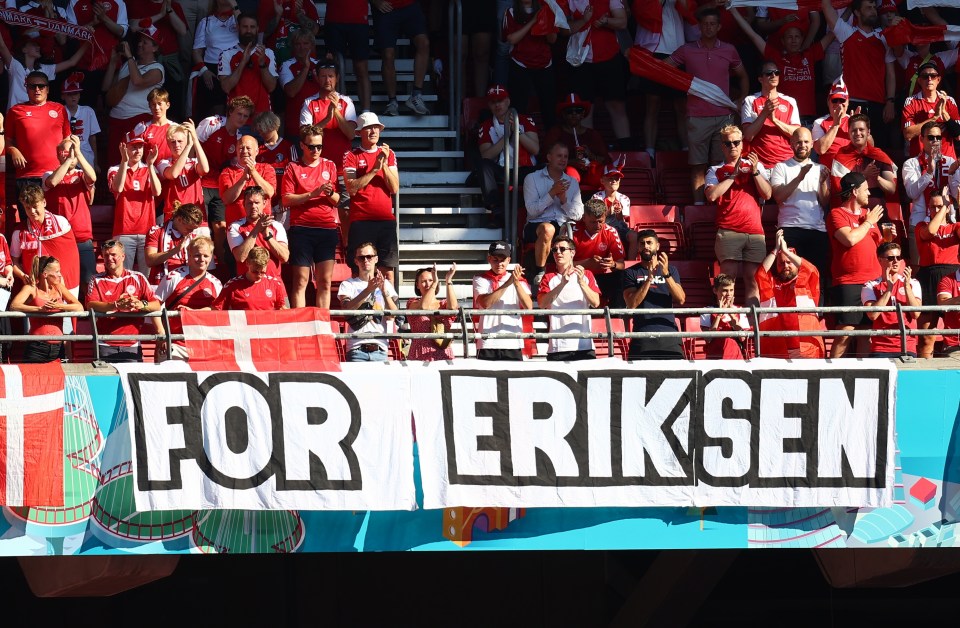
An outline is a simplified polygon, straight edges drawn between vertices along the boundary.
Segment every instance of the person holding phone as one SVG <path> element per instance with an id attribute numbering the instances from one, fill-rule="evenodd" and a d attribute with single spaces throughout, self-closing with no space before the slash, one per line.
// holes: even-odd
<path id="1" fill-rule="evenodd" d="M 372 243 L 362 243 L 356 248 L 354 257 L 358 270 L 356 275 L 340 283 L 338 297 L 342 309 L 353 310 L 397 310 L 396 303 L 398 296 L 394 288 L 377 267 L 378 251 Z M 364 338 L 352 337 L 347 340 L 346 349 L 346 362 L 382 362 L 387 360 L 387 338 L 375 337 Z M 349 319 L 349 332 L 365 334 L 384 334 L 393 332 L 393 317 L 371 315 L 365 316 L 360 315 Z"/>

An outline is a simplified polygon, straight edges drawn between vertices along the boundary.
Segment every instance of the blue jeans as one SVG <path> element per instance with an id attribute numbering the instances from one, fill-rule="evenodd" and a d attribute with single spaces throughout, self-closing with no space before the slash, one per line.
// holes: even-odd
<path id="1" fill-rule="evenodd" d="M 134 270 L 135 263 L 138 271 L 144 274 L 149 274 L 149 270 L 146 264 L 145 257 L 145 235 L 130 234 L 126 234 L 115 237 L 123 244 L 125 253 L 124 268 L 127 270 Z"/>
<path id="2" fill-rule="evenodd" d="M 346 362 L 383 362 L 387 361 L 387 351 L 384 349 L 380 349 L 369 351 L 363 349 L 363 348 L 358 347 L 346 353 Z"/>

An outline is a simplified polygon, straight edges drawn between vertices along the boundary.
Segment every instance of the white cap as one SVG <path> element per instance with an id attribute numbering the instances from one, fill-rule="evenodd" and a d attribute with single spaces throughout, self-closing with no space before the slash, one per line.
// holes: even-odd
<path id="1" fill-rule="evenodd" d="M 376 114 L 372 112 L 364 112 L 358 116 L 357 120 L 358 124 L 357 129 L 358 132 L 370 126 L 379 126 L 385 129 L 385 125 L 381 122 Z"/>

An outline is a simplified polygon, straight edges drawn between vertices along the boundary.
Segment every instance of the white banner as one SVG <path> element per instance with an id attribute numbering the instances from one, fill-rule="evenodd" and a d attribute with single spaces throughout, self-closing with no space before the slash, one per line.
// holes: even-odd
<path id="1" fill-rule="evenodd" d="M 411 380 L 425 507 L 545 507 L 646 506 L 878 507 L 891 505 L 894 479 L 894 409 L 896 370 L 888 360 L 827 361 L 676 362 L 634 362 L 606 359 L 571 364 L 454 362 L 425 364 Z"/>
<path id="2" fill-rule="evenodd" d="M 338 373 L 215 373 L 191 372 L 184 363 L 168 362 L 161 365 L 117 365 L 123 384 L 130 426 L 137 510 L 198 509 L 407 510 L 416 509 L 414 479 L 409 370 L 398 364 L 344 364 Z"/>

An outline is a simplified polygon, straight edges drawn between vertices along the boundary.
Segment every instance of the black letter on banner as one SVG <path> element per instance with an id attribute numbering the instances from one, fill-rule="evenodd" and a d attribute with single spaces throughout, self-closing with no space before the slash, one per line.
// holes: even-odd
<path id="1" fill-rule="evenodd" d="M 362 420 L 359 401 L 347 385 L 335 376 L 321 373 L 284 373 L 270 375 L 271 391 L 270 403 L 273 415 L 280 418 L 274 424 L 274 460 L 281 461 L 276 478 L 277 490 L 362 490 L 362 478 L 360 465 L 352 446 L 360 431 Z M 283 425 L 289 423 L 290 417 L 282 417 L 282 387 L 288 383 L 315 385 L 328 390 L 318 390 L 309 399 L 303 398 L 295 399 L 298 405 L 305 407 L 307 425 L 322 425 L 331 420 L 329 413 L 330 398 L 336 396 L 347 405 L 349 413 L 349 427 L 337 443 L 338 449 L 347 463 L 350 477 L 346 479 L 331 479 L 322 459 L 314 451 L 307 449 L 309 457 L 309 480 L 288 479 L 288 467 L 290 463 L 286 458 L 287 447 L 285 442 Z M 341 416 L 335 419 L 342 421 Z"/>
<path id="2" fill-rule="evenodd" d="M 751 478 L 755 477 L 758 457 L 758 435 L 757 431 L 758 415 L 759 387 L 753 373 L 738 371 L 714 370 L 703 374 L 698 392 L 697 410 L 694 414 L 694 426 L 697 456 L 696 463 L 696 477 L 698 482 L 717 487 L 737 487 L 749 485 Z M 706 467 L 711 467 L 715 471 L 724 470 L 723 474 L 709 472 Z M 710 462 L 705 461 L 705 456 L 710 456 Z M 727 469 L 717 469 L 725 465 Z"/>
<path id="3" fill-rule="evenodd" d="M 131 374 L 128 379 L 134 410 L 131 420 L 136 444 L 136 458 L 137 464 L 135 474 L 139 491 L 163 490 L 176 490 L 182 488 L 180 461 L 194 459 L 198 450 L 202 451 L 202 432 L 199 417 L 199 410 L 202 404 L 202 398 L 197 385 L 198 376 L 193 373 L 178 374 Z M 182 383 L 186 388 L 190 405 L 166 407 L 166 420 L 168 425 L 180 425 L 184 436 L 184 447 L 163 452 L 153 452 L 158 455 L 167 454 L 170 473 L 170 480 L 150 480 L 150 470 L 149 455 L 145 431 L 144 406 L 156 407 L 158 399 L 143 399 L 141 393 L 141 384 L 150 382 L 167 383 Z"/>
<path id="4" fill-rule="evenodd" d="M 608 485 L 685 486 L 694 484 L 693 465 L 694 419 L 695 399 L 700 371 L 638 371 L 609 371 L 605 373 L 612 378 L 610 403 L 611 429 L 608 437 L 613 449 L 613 480 L 593 484 L 597 486 Z M 685 410 L 688 418 L 683 442 L 676 431 Z M 637 455 L 642 456 L 643 474 L 633 472 L 639 465 L 631 458 Z M 629 426 L 636 426 L 637 432 L 632 434 L 624 430 L 629 419 Z M 643 382 L 644 391 L 633 390 Z M 674 461 L 665 460 L 668 450 Z M 680 472 L 669 473 L 671 465 Z M 658 441 L 661 447 L 649 447 Z M 627 474 L 628 467 L 632 472 Z"/>
<path id="5" fill-rule="evenodd" d="M 225 413 L 232 411 L 246 414 L 246 421 L 238 421 L 235 416 L 226 427 L 230 429 L 250 429 L 250 422 L 261 421 L 270 425 L 272 436 L 271 449 L 274 445 L 278 431 L 282 431 L 282 427 L 277 424 L 280 420 L 276 399 L 269 386 L 258 377 L 249 373 L 237 372 L 235 373 L 219 373 L 208 376 L 200 385 L 200 396 L 205 402 L 210 393 L 217 385 L 234 382 L 249 386 L 262 396 L 267 402 L 271 416 L 267 417 L 251 416 L 245 407 L 235 406 L 225 409 Z M 244 478 L 234 478 L 218 470 L 210 459 L 204 447 L 201 442 L 194 453 L 201 471 L 214 482 L 226 488 L 241 490 L 259 486 L 273 476 L 277 467 L 282 467 L 275 453 L 270 458 L 270 462 L 252 476 Z M 241 442 L 241 436 L 226 434 L 226 442 Z M 248 437 L 244 436 L 245 441 L 254 448 L 262 447 L 263 443 L 252 442 Z M 203 409 L 201 407 L 198 414 L 201 425 Z"/>
<path id="6" fill-rule="evenodd" d="M 541 486 L 579 486 L 586 471 L 586 453 L 577 451 L 570 435 L 578 432 L 582 418 L 583 389 L 569 376 L 550 371 L 531 371 L 488 374 L 476 371 L 441 371 L 441 394 L 443 401 L 443 417 L 447 448 L 448 475 L 451 483 L 468 485 Z M 567 450 L 572 454 L 568 460 L 555 460 L 541 447 L 530 441 L 530 435 L 524 435 L 523 440 L 516 442 L 517 436 L 511 432 L 509 388 L 535 378 L 553 380 L 569 392 L 575 406 L 575 417 L 570 429 L 552 444 L 560 446 L 557 456 Z M 481 465 L 491 470 L 486 473 L 476 473 L 460 468 L 457 458 L 457 439 L 472 436 L 475 440 L 469 451 L 460 453 L 466 458 L 473 456 L 483 458 Z M 517 476 L 514 447 L 524 446 L 524 453 L 529 453 L 529 446 L 533 447 L 535 473 Z M 534 421 L 550 420 L 557 415 L 557 407 L 541 399 L 534 402 L 525 416 Z M 455 404 L 466 405 L 454 392 L 455 390 L 475 392 L 472 410 L 466 411 Z M 576 473 L 572 475 L 565 473 L 558 477 L 557 464 L 564 462 L 577 466 Z M 489 433 L 482 433 L 478 428 L 480 417 L 491 419 Z M 495 383 L 496 397 L 488 392 L 491 379 Z M 496 463 L 499 475 L 492 467 Z M 557 403 L 563 404 L 564 400 L 558 398 Z"/>

